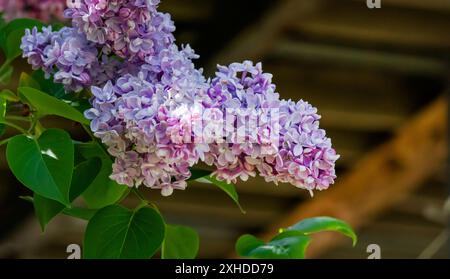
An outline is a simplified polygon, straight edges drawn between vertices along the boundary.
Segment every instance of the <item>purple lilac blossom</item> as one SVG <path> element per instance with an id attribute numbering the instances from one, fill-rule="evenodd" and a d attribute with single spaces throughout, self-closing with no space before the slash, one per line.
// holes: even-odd
<path id="1" fill-rule="evenodd" d="M 161 13 L 156 10 L 159 0 L 83 0 L 78 5 L 66 10 L 66 16 L 72 17 L 73 27 L 54 32 L 49 27 L 38 33 L 36 29 L 27 31 L 22 40 L 23 55 L 35 69 L 42 68 L 48 76 L 54 75 L 55 81 L 64 83 L 67 91 L 76 91 L 90 88 L 93 95 L 91 102 L 93 107 L 85 112 L 85 117 L 91 120 L 91 130 L 108 148 L 108 152 L 115 158 L 111 179 L 134 188 L 141 185 L 160 190 L 164 196 L 171 195 L 174 189 L 186 189 L 186 181 L 191 175 L 189 168 L 201 161 L 216 168 L 214 175 L 220 180 L 235 182 L 239 179 L 244 180 L 259 174 L 268 182 L 292 184 L 310 191 L 326 189 L 335 179 L 335 162 L 339 157 L 331 146 L 331 141 L 319 126 L 320 117 L 316 108 L 303 101 L 281 100 L 272 81 L 272 75 L 262 71 L 262 65 L 250 62 L 234 63 L 227 67 L 219 66 L 216 75 L 211 81 L 204 78 L 201 70 L 196 69 L 192 61 L 198 57 L 188 45 L 180 48 L 174 43 L 173 31 L 175 27 L 168 14 Z M 255 121 L 257 126 L 246 126 L 247 120 Z"/>
<path id="2" fill-rule="evenodd" d="M 214 173 L 220 179 L 229 182 L 236 182 L 237 178 L 247 180 L 249 176 L 255 176 L 257 171 L 267 182 L 288 183 L 311 191 L 315 189 L 322 190 L 334 183 L 335 175 L 335 162 L 339 157 L 331 146 L 331 140 L 327 138 L 324 130 L 319 128 L 319 116 L 316 109 L 305 101 L 294 102 L 290 100 L 280 100 L 273 83 L 271 74 L 263 73 L 261 63 L 254 65 L 249 60 L 242 63 L 234 63 L 227 67 L 219 66 L 215 77 L 212 81 L 207 93 L 210 98 L 210 105 L 219 107 L 222 111 L 238 108 L 244 110 L 259 111 L 257 128 L 253 130 L 248 130 L 244 133 L 246 138 L 241 142 L 222 143 L 212 144 L 207 156 L 212 157 L 206 162 L 214 165 L 218 168 Z M 236 138 L 239 118 L 232 123 L 233 129 L 224 131 L 227 138 Z M 266 121 L 270 118 L 270 112 L 277 112 L 277 122 Z M 267 136 L 273 131 L 277 132 L 276 142 Z"/>
<path id="3" fill-rule="evenodd" d="M 77 5 L 65 11 L 65 16 L 72 19 L 73 26 L 85 34 L 88 40 L 102 46 L 103 52 L 108 53 L 113 53 L 122 58 L 131 61 L 144 61 L 147 56 L 152 55 L 156 55 L 162 50 L 172 45 L 175 39 L 172 33 L 175 29 L 174 23 L 171 19 L 169 14 L 161 13 L 156 10 L 159 0 L 85 0 Z"/>
<path id="4" fill-rule="evenodd" d="M 73 91 L 77 92 L 94 85 L 102 85 L 107 81 L 116 77 L 124 68 L 123 63 L 113 57 L 109 57 L 103 54 L 100 60 L 98 58 L 98 51 L 95 45 L 87 40 L 83 34 L 72 28 L 65 27 L 58 31 L 52 32 L 51 26 L 43 28 L 42 32 L 38 32 L 36 27 L 31 30 L 27 29 L 25 35 L 22 39 L 21 48 L 23 53 L 23 57 L 27 58 L 33 69 L 37 69 L 42 68 L 45 73 L 47 78 L 53 75 L 55 82 L 64 84 L 66 91 Z"/>
<path id="5" fill-rule="evenodd" d="M 173 189 L 185 189 L 187 185 L 186 181 L 191 175 L 189 168 L 196 164 L 205 152 L 209 151 L 208 145 L 193 143 L 191 127 L 192 118 L 200 116 L 191 113 L 196 101 L 203 96 L 208 86 L 201 72 L 195 68 L 191 60 L 196 57 L 188 46 L 180 50 L 173 44 L 169 49 L 161 52 L 159 57 L 154 57 L 150 59 L 157 64 L 145 64 L 139 74 L 135 76 L 129 74 L 119 78 L 114 85 L 110 80 L 103 88 L 97 87 L 92 87 L 92 108 L 85 112 L 85 116 L 91 120 L 91 128 L 95 136 L 99 137 L 108 148 L 109 153 L 115 157 L 111 178 L 119 183 L 133 187 L 141 184 L 154 189 L 161 189 L 161 193 L 166 196 L 172 194 Z"/>

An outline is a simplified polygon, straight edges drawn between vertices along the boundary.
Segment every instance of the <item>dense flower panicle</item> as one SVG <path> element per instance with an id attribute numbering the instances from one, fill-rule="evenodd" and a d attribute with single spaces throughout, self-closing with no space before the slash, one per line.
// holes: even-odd
<path id="1" fill-rule="evenodd" d="M 223 112 L 232 109 L 246 113 L 232 122 L 231 129 L 225 129 L 225 136 L 234 139 L 238 137 L 239 127 L 243 127 L 244 140 L 214 144 L 210 148 L 211 152 L 207 155 L 214 158 L 208 162 L 218 167 L 215 173 L 219 179 L 235 182 L 238 177 L 246 181 L 249 176 L 255 176 L 257 171 L 266 181 L 291 183 L 296 186 L 310 190 L 317 189 L 325 189 L 335 181 L 335 162 L 339 157 L 331 146 L 331 140 L 325 136 L 325 131 L 319 128 L 319 116 L 316 109 L 306 102 L 302 101 L 297 102 L 280 100 L 273 83 L 271 74 L 263 73 L 261 64 L 254 65 L 249 60 L 243 63 L 234 63 L 227 67 L 219 66 L 218 71 L 208 90 L 208 95 L 211 99 L 211 105 L 219 106 Z M 238 121 L 250 122 L 251 113 L 256 111 L 257 126 L 246 126 Z"/>
<path id="2" fill-rule="evenodd" d="M 95 45 L 87 40 L 83 34 L 72 28 L 65 27 L 58 31 L 52 32 L 51 26 L 44 27 L 42 32 L 37 32 L 36 27 L 31 30 L 27 30 L 22 40 L 21 48 L 23 52 L 23 57 L 26 57 L 34 69 L 42 68 L 48 77 L 53 76 L 55 82 L 64 84 L 67 91 L 79 91 L 84 88 L 88 88 L 93 85 L 102 85 L 107 81 L 116 77 L 123 69 L 124 65 L 116 59 L 103 55 L 99 61 L 98 56 L 98 51 Z"/>
<path id="3" fill-rule="evenodd" d="M 178 50 L 172 51 L 175 46 L 172 32 L 176 29 L 169 15 L 156 11 L 156 7 L 160 2 L 156 0 L 79 0 L 64 12 L 67 16 L 72 18 L 73 28 L 64 28 L 56 32 L 51 32 L 51 27 L 45 28 L 40 32 L 27 30 L 22 42 L 23 55 L 35 69 L 41 68 L 46 72 L 47 76 L 54 75 L 54 81 L 65 85 L 66 91 L 78 91 L 91 86 L 103 86 L 107 80 L 114 80 L 126 74 L 137 74 L 142 66 L 146 64 L 144 71 L 148 72 L 156 67 L 164 68 L 167 73 L 169 65 L 164 65 L 164 59 L 173 54 L 177 56 Z M 184 53 L 192 52 L 189 47 L 185 47 Z"/>
<path id="4" fill-rule="evenodd" d="M 110 53 L 111 52 L 124 59 L 132 61 L 144 61 L 146 56 L 153 55 L 170 46 L 174 41 L 174 37 L 172 33 L 175 29 L 174 23 L 171 19 L 169 14 L 160 13 L 156 10 L 159 0 L 84 0 L 65 11 L 65 16 L 72 19 L 73 26 L 86 35 L 87 39 L 102 46 L 104 53 Z"/>
<path id="5" fill-rule="evenodd" d="M 0 0 L 0 13 L 4 13 L 5 19 L 8 21 L 12 20 L 16 18 L 33 18 L 48 22 L 55 19 L 58 20 L 64 20 L 63 12 L 66 6 L 66 0 Z"/>
<path id="6" fill-rule="evenodd" d="M 175 45 L 161 53 L 162 64 L 152 65 L 150 61 L 142 67 L 142 71 L 136 76 L 128 74 L 118 79 L 114 84 L 110 81 L 103 88 L 92 87 L 93 98 L 92 102 L 93 108 L 86 111 L 85 116 L 91 120 L 91 129 L 108 147 L 109 153 L 115 157 L 111 178 L 122 184 L 130 186 L 137 186 L 141 184 L 156 189 L 161 189 L 163 195 L 170 195 L 174 189 L 184 189 L 187 185 L 185 180 L 191 176 L 189 168 L 198 162 L 204 152 L 205 145 L 199 145 L 194 143 L 190 124 L 192 120 L 190 109 L 207 88 L 207 83 L 201 74 L 194 66 L 190 59 L 195 57 L 189 47 L 180 50 Z"/>
<path id="7" fill-rule="evenodd" d="M 186 181 L 191 175 L 189 168 L 201 161 L 216 168 L 214 173 L 220 181 L 234 182 L 238 179 L 244 180 L 259 174 L 268 182 L 292 184 L 310 191 L 326 189 L 336 178 L 334 167 L 339 157 L 331 146 L 331 141 L 319 126 L 320 117 L 316 108 L 303 101 L 281 100 L 272 81 L 272 75 L 263 72 L 261 62 L 255 65 L 249 61 L 219 67 L 213 80 L 206 80 L 201 70 L 197 69 L 192 61 L 198 57 L 188 45 L 180 48 L 174 42 L 173 32 L 175 28 L 169 15 L 157 11 L 158 0 L 79 0 L 64 13 L 72 19 L 73 27 L 53 32 L 50 28 L 27 30 L 22 42 L 23 55 L 35 69 L 42 68 L 48 76 L 53 75 L 56 82 L 64 83 L 66 91 L 78 91 L 86 88 L 92 91 L 92 108 L 85 112 L 85 117 L 91 120 L 91 130 L 108 148 L 108 152 L 115 158 L 111 178 L 121 184 L 136 187 L 142 184 L 148 187 L 158 189 L 166 196 L 172 194 L 174 189 L 186 189 Z"/>

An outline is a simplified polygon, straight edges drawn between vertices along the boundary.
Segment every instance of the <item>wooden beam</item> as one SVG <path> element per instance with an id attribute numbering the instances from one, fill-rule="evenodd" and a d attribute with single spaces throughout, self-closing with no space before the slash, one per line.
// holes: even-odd
<path id="1" fill-rule="evenodd" d="M 316 216 L 328 215 L 345 220 L 356 229 L 367 223 L 371 219 L 401 201 L 441 167 L 443 162 L 447 157 L 447 97 L 440 97 L 406 124 L 393 139 L 370 152 L 355 165 L 352 171 L 337 180 L 337 184 L 327 191 L 320 193 L 308 202 L 299 204 L 279 222 L 270 226 L 262 235 L 265 240 L 269 239 L 282 227 L 287 227 L 305 218 Z M 335 234 L 317 234 L 308 252 L 308 257 L 316 257 L 334 245 L 338 239 Z"/>
<path id="2" fill-rule="evenodd" d="M 322 116 L 321 124 L 324 128 L 345 129 L 350 129 L 360 131 L 390 131 L 400 126 L 405 120 L 405 116 L 397 114 L 389 114 L 375 113 L 360 111 L 336 110 L 328 109 L 321 109 L 320 112 Z"/>
<path id="3" fill-rule="evenodd" d="M 213 12 L 214 6 L 214 1 L 192 0 L 188 1 L 184 0 L 173 0 L 169 1 L 162 1 L 160 6 L 160 10 L 166 12 L 170 13 L 172 17 L 175 22 L 182 22 L 203 21 L 208 20 L 211 16 Z"/>
<path id="4" fill-rule="evenodd" d="M 281 58 L 295 60 L 303 62 L 322 63 L 341 65 L 350 65 L 357 68 L 370 69 L 375 69 L 407 74 L 420 74 L 439 77 L 448 75 L 448 66 L 446 62 L 428 57 L 423 57 L 412 55 L 374 50 L 360 49 L 351 47 L 337 46 L 313 43 L 307 43 L 285 40 L 278 43 L 273 54 L 275 59 Z"/>
<path id="5" fill-rule="evenodd" d="M 217 63 L 222 64 L 226 64 L 231 62 L 249 59 L 251 60 L 260 58 L 269 51 L 273 46 L 281 32 L 291 21 L 300 19 L 317 10 L 321 5 L 323 1 L 321 0 L 310 1 L 284 0 L 275 7 L 270 9 L 260 20 L 248 28 L 243 30 L 240 34 L 219 52 L 217 56 L 213 58 L 207 68 L 208 70 L 215 69 Z"/>
<path id="6" fill-rule="evenodd" d="M 443 12 L 449 12 L 450 10 L 450 2 L 447 0 L 425 0 L 427 1 L 421 0 L 382 0 L 382 3 L 387 5 L 385 6 L 396 6 L 400 7 L 418 9 L 425 10 L 429 10 Z M 356 0 L 361 2 L 365 2 L 367 0 Z"/>
<path id="7" fill-rule="evenodd" d="M 331 3 L 320 13 L 305 20 L 297 21 L 293 22 L 292 29 L 309 38 L 313 37 L 317 37 L 328 40 L 331 39 L 347 40 L 380 46 L 385 45 L 392 47 L 409 47 L 426 48 L 434 49 L 438 48 L 444 51 L 450 47 L 450 39 L 448 32 L 450 25 L 449 14 L 437 13 L 407 9 L 404 7 L 384 7 L 376 11 L 368 9 L 363 3 L 341 2 L 333 1 L 337 3 Z M 429 5 L 430 1 L 419 1 L 425 6 Z M 444 0 L 449 8 L 450 1 Z M 404 4 L 408 4 L 412 1 L 408 0 Z M 388 5 L 387 0 L 382 3 Z M 403 1 L 397 0 L 395 2 L 401 2 Z"/>

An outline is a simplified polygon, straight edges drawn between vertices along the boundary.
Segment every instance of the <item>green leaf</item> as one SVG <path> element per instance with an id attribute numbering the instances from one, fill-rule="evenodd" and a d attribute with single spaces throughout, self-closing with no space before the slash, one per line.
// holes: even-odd
<path id="1" fill-rule="evenodd" d="M 89 221 L 96 213 L 99 210 L 94 209 L 90 209 L 77 207 L 73 207 L 69 208 L 65 208 L 63 211 L 64 214 L 69 216 L 85 220 Z"/>
<path id="2" fill-rule="evenodd" d="M 108 154 L 103 150 L 99 143 L 95 142 L 89 143 L 75 143 L 76 152 L 86 159 L 94 158 L 96 157 L 101 159 L 101 167 L 97 176 L 83 194 L 83 198 L 84 198 L 88 207 L 98 209 L 113 204 L 122 198 L 123 194 L 129 189 L 127 186 L 117 184 L 117 183 L 109 178 L 112 172 L 112 161 Z"/>
<path id="3" fill-rule="evenodd" d="M 249 256 L 260 259 L 304 259 L 306 250 L 311 240 L 309 236 L 295 236 L 291 237 L 286 237 L 271 241 L 265 245 L 259 247 L 252 251 Z"/>
<path id="4" fill-rule="evenodd" d="M 234 185 L 233 184 L 229 184 L 224 181 L 220 181 L 210 175 L 208 175 L 201 178 L 202 179 L 197 179 L 198 182 L 202 182 L 205 180 L 213 184 L 222 190 L 236 203 L 239 208 L 241 212 L 245 214 L 245 211 L 241 206 L 239 202 L 239 197 Z"/>
<path id="5" fill-rule="evenodd" d="M 261 240 L 251 235 L 243 235 L 238 240 L 236 244 L 236 251 L 240 256 L 261 259 L 303 259 L 305 256 L 305 252 L 311 240 L 309 236 L 288 236 L 290 235 L 283 236 L 281 235 L 267 243 L 265 243 Z"/>
<path id="6" fill-rule="evenodd" d="M 259 239 L 251 235 L 244 235 L 239 238 L 236 244 L 236 250 L 239 255 L 245 257 L 249 257 L 261 259 L 300 259 L 304 258 L 306 250 L 311 240 L 309 236 L 311 234 L 326 231 L 337 231 L 353 239 L 353 245 L 355 245 L 357 240 L 356 234 L 354 232 L 348 224 L 341 220 L 329 217 L 316 217 L 303 220 L 292 226 L 286 229 L 282 229 L 280 233 L 273 238 L 270 242 L 266 243 Z"/>
<path id="7" fill-rule="evenodd" d="M 195 259 L 199 248 L 199 237 L 196 231 L 189 227 L 184 226 L 166 225 L 164 242 L 163 243 L 161 254 L 161 258 L 166 259 Z"/>
<path id="8" fill-rule="evenodd" d="M 56 83 L 53 81 L 53 77 L 47 78 L 42 70 L 38 70 L 33 72 L 32 77 L 39 87 L 30 86 L 58 99 L 61 100 L 79 111 L 79 112 L 84 113 L 87 109 L 91 108 L 88 98 L 83 97 L 83 92 L 67 94 L 65 91 L 64 86 L 60 83 Z"/>
<path id="9" fill-rule="evenodd" d="M 7 59 L 11 60 L 15 58 L 20 55 L 21 51 L 20 47 L 21 39 L 25 33 L 25 29 L 31 29 L 36 26 L 39 30 L 43 25 L 39 20 L 25 18 L 21 18 L 13 20 L 8 23 L 1 29 L 0 36 L 0 47 L 4 52 Z"/>
<path id="10" fill-rule="evenodd" d="M 38 219 L 41 226 L 42 231 L 44 231 L 48 223 L 61 212 L 66 215 L 69 216 L 88 221 L 94 216 L 97 210 L 90 209 L 78 207 L 73 207 L 67 208 L 60 203 L 46 198 L 36 194 L 34 194 L 34 197 L 27 196 L 19 197 L 25 200 L 31 202 L 34 206 L 36 215 Z"/>
<path id="11" fill-rule="evenodd" d="M 45 78 L 45 74 L 42 70 L 38 70 L 33 72 L 32 77 L 37 84 L 38 84 L 40 88 L 36 88 L 49 95 L 61 100 L 76 109 L 82 113 L 91 107 L 88 98 L 83 97 L 83 92 L 67 94 L 65 91 L 64 86 L 60 83 L 55 83 L 52 78 Z"/>
<path id="12" fill-rule="evenodd" d="M 54 31 L 58 31 L 62 29 L 62 28 L 66 26 L 63 23 L 59 22 L 55 22 L 53 23 L 52 24 L 52 30 Z"/>
<path id="13" fill-rule="evenodd" d="M 13 75 L 13 67 L 10 65 L 9 64 L 1 66 L 0 71 L 0 84 L 6 85 L 7 84 L 11 81 L 12 73 Z"/>
<path id="14" fill-rule="evenodd" d="M 95 179 L 99 173 L 101 166 L 101 159 L 94 157 L 77 165 L 74 170 L 70 190 L 70 202 L 74 201 L 77 197 L 81 195 Z"/>
<path id="15" fill-rule="evenodd" d="M 69 216 L 89 221 L 95 214 L 98 210 L 94 209 L 90 209 L 72 206 L 71 208 L 63 208 L 62 213 L 68 216 Z M 31 203 L 34 203 L 34 197 L 28 196 L 19 196 L 20 199 L 27 201 Z M 43 197 L 42 197 L 40 198 L 47 199 Z"/>
<path id="16" fill-rule="evenodd" d="M 15 102 L 19 101 L 19 99 L 17 95 L 12 91 L 8 89 L 2 89 L 4 90 L 0 91 L 0 98 L 2 98 L 6 100 L 11 102 Z"/>
<path id="17" fill-rule="evenodd" d="M 31 76 L 24 72 L 22 72 L 19 79 L 19 87 L 28 87 L 33 88 L 39 90 L 41 90 L 41 88 L 38 82 Z"/>
<path id="18" fill-rule="evenodd" d="M 57 215 L 62 212 L 67 215 L 83 219 L 88 220 L 95 214 L 96 210 L 81 208 L 75 208 L 73 207 L 69 208 L 56 201 L 35 194 L 34 203 L 35 211 L 40 223 L 42 230 L 44 231 L 47 224 Z M 69 194 L 69 202 L 71 203 L 84 192 L 87 187 L 92 183 L 97 176 L 101 167 L 101 159 L 94 157 L 80 163 L 74 168 Z"/>
<path id="19" fill-rule="evenodd" d="M 0 98 L 0 121 L 6 120 L 5 119 L 7 108 L 7 100 L 1 97 Z"/>
<path id="20" fill-rule="evenodd" d="M 199 169 L 193 168 L 190 169 L 191 175 L 191 177 L 186 181 L 193 181 L 199 179 L 207 177 L 205 176 L 210 176 L 212 173 L 212 171 L 208 170 Z M 198 181 L 201 182 L 203 181 Z"/>
<path id="21" fill-rule="evenodd" d="M 33 88 L 37 90 L 41 90 L 41 88 L 38 82 L 31 76 L 24 72 L 22 72 L 19 79 L 19 86 L 17 87 L 26 87 Z M 28 102 L 27 98 L 23 95 L 21 91 L 18 91 L 18 96 L 20 101 L 24 103 L 28 103 Z"/>
<path id="22" fill-rule="evenodd" d="M 6 22 L 4 18 L 4 13 L 2 12 L 0 12 L 0 31 L 1 33 L 1 29 L 6 25 Z"/>
<path id="23" fill-rule="evenodd" d="M 61 212 L 62 212 L 65 207 L 64 205 L 58 202 L 41 196 L 35 193 L 34 195 L 33 202 L 35 213 L 39 221 L 41 228 L 42 231 L 45 231 L 46 225 L 56 216 Z"/>
<path id="24" fill-rule="evenodd" d="M 7 102 L 5 98 L 0 97 L 0 122 L 5 120 L 6 113 L 7 109 Z M 4 124 L 0 124 L 0 136 L 2 136 L 4 134 L 5 130 L 5 126 Z"/>
<path id="25" fill-rule="evenodd" d="M 74 149 L 72 141 L 68 133 L 62 130 L 54 129 L 47 129 L 37 140 L 31 137 L 23 135 L 17 135 L 8 142 L 6 153 L 9 166 L 13 173 L 20 182 L 38 194 L 47 198 L 58 201 L 66 205 L 70 205 L 69 198 L 69 192 L 72 176 L 74 157 Z"/>
<path id="26" fill-rule="evenodd" d="M 132 211 L 118 205 L 111 205 L 100 210 L 91 218 L 86 229 L 84 241 L 84 258 L 93 259 L 148 259 L 160 248 L 164 238 L 165 225 L 161 216 L 155 209 L 147 207 L 139 207 Z"/>
<path id="27" fill-rule="evenodd" d="M 235 248 L 238 255 L 248 257 L 251 253 L 254 250 L 259 247 L 264 245 L 265 243 L 263 240 L 259 239 L 254 236 L 249 234 L 245 234 L 240 237 L 236 243 Z"/>
<path id="28" fill-rule="evenodd" d="M 352 239 L 353 243 L 353 246 L 355 246 L 357 242 L 357 237 L 355 233 L 351 227 L 345 222 L 341 220 L 335 218 L 329 217 L 315 217 L 311 218 L 305 219 L 290 227 L 286 229 L 282 229 L 281 231 L 285 231 L 287 232 L 292 231 L 296 231 L 308 235 L 315 233 L 326 231 L 332 231 L 339 232 Z"/>
<path id="29" fill-rule="evenodd" d="M 63 117 L 80 123 L 88 125 L 89 121 L 84 117 L 82 113 L 75 108 L 63 101 L 49 95 L 41 91 L 28 87 L 19 87 L 19 92 L 24 95 L 29 102 L 37 109 L 40 116 L 51 115 L 55 115 Z"/>
<path id="30" fill-rule="evenodd" d="M 51 78 L 47 78 L 45 77 L 45 73 L 40 69 L 38 70 L 33 72 L 31 76 L 39 85 L 39 88 L 36 88 L 58 99 L 62 99 L 68 95 L 68 94 L 65 93 L 64 86 L 60 83 L 55 83 Z"/>

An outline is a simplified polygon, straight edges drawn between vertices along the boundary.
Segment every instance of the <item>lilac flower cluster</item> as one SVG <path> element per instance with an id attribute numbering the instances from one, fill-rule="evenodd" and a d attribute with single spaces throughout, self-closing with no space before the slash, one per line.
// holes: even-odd
<path id="1" fill-rule="evenodd" d="M 122 184 L 132 187 L 142 184 L 155 189 L 161 189 L 163 195 L 170 195 L 174 189 L 184 189 L 187 185 L 185 181 L 192 175 L 188 169 L 197 163 L 207 149 L 208 145 L 196 144 L 191 140 L 191 126 L 192 118 L 190 111 L 198 97 L 207 90 L 207 84 L 200 71 L 195 68 L 191 60 L 196 57 L 188 46 L 180 50 L 175 44 L 168 49 L 160 52 L 160 56 L 148 58 L 148 64 L 143 65 L 141 70 L 137 76 L 128 74 L 118 79 L 115 83 L 109 82 L 102 88 L 98 87 L 92 87 L 93 98 L 92 103 L 93 107 L 85 112 L 85 116 L 91 120 L 91 129 L 108 147 L 109 153 L 115 157 L 111 178 Z"/>
<path id="2" fill-rule="evenodd" d="M 48 22 L 54 19 L 60 20 L 64 20 L 63 12 L 66 6 L 66 0 L 0 0 L 0 13 L 4 13 L 5 19 L 9 21 L 16 18 L 23 18 L 21 17 L 33 18 Z"/>
<path id="3" fill-rule="evenodd" d="M 310 190 L 316 189 L 323 190 L 333 183 L 336 177 L 334 168 L 335 162 L 339 157 L 331 146 L 331 140 L 325 136 L 325 131 L 319 128 L 319 116 L 316 109 L 305 101 L 294 102 L 290 100 L 280 100 L 273 83 L 271 74 L 263 73 L 261 62 L 254 66 L 252 62 L 246 61 L 242 63 L 234 63 L 227 67 L 220 66 L 207 92 L 213 106 L 218 106 L 222 112 L 233 110 L 241 112 L 241 117 L 235 117 L 232 121 L 231 129 L 225 129 L 225 136 L 234 140 L 230 143 L 224 142 L 211 145 L 209 156 L 213 156 L 208 162 L 215 165 L 217 169 L 215 173 L 219 179 L 234 183 L 238 177 L 245 181 L 250 176 L 255 176 L 257 171 L 267 182 L 288 183 Z M 259 112 L 254 116 L 258 122 L 255 128 L 239 121 L 249 122 L 253 112 Z M 245 131 L 240 133 L 245 137 L 240 141 L 236 140 L 239 136 L 239 126 Z"/>
<path id="4" fill-rule="evenodd" d="M 170 18 L 169 14 L 160 13 L 156 10 L 159 0 L 85 0 L 65 11 L 65 16 L 72 19 L 73 26 L 85 34 L 88 40 L 97 43 L 103 47 L 103 52 L 107 54 L 111 52 L 124 59 L 131 60 L 144 61 L 146 56 L 158 54 L 160 50 L 169 47 L 174 41 L 174 37 L 172 33 L 175 29 L 174 23 Z"/>
<path id="5" fill-rule="evenodd" d="M 40 32 L 28 30 L 22 41 L 23 54 L 35 69 L 41 68 L 57 82 L 65 84 L 67 92 L 90 88 L 92 93 L 92 108 L 85 112 L 85 117 L 91 120 L 91 130 L 108 148 L 108 152 L 114 157 L 113 172 L 110 177 L 119 183 L 133 187 L 143 184 L 148 187 L 161 190 L 162 195 L 168 196 L 176 189 L 186 189 L 186 181 L 191 175 L 189 168 L 201 161 L 216 168 L 214 175 L 220 180 L 234 182 L 239 178 L 246 181 L 250 176 L 261 175 L 267 181 L 278 183 L 288 183 L 312 191 L 326 189 L 335 179 L 334 163 L 339 157 L 331 146 L 331 141 L 319 127 L 320 117 L 314 107 L 303 101 L 281 100 L 272 81 L 272 74 L 264 73 L 260 63 L 255 65 L 249 61 L 234 63 L 227 67 L 219 66 L 215 78 L 207 81 L 200 70 L 196 69 L 192 61 L 198 57 L 189 46 L 179 47 L 175 44 L 173 35 L 174 27 L 169 15 L 157 11 L 158 0 L 80 0 L 77 6 L 70 7 L 64 14 L 72 19 L 73 27 L 54 32 L 49 28 L 45 28 Z M 247 121 L 254 121 L 257 125 L 247 125 Z"/>
<path id="6" fill-rule="evenodd" d="M 98 57 L 98 51 L 95 44 L 86 40 L 85 36 L 74 29 L 65 27 L 58 31 L 52 32 L 51 26 L 44 27 L 42 32 L 38 32 L 36 27 L 31 30 L 27 30 L 22 40 L 21 48 L 23 52 L 23 56 L 27 58 L 29 63 L 35 69 L 42 68 L 48 77 L 53 74 L 55 82 L 64 84 L 67 91 L 73 91 L 77 92 L 94 84 L 101 84 L 114 77 L 122 66 L 118 60 L 105 56 L 99 61 Z"/>

